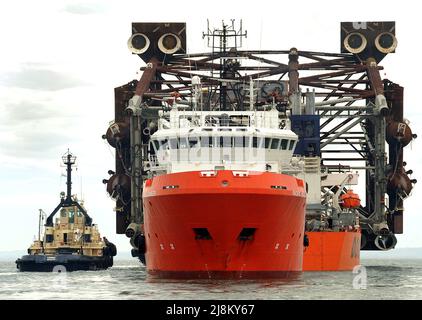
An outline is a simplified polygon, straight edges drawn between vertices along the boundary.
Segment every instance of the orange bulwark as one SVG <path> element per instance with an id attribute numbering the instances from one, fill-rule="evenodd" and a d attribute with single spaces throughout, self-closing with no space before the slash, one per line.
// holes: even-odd
<path id="1" fill-rule="evenodd" d="M 267 172 L 262 173 L 222 170 L 220 171 L 197 171 L 168 174 L 155 177 L 145 185 L 143 196 L 145 217 L 144 224 L 147 247 L 146 252 L 146 265 L 149 273 L 166 276 L 180 274 L 199 276 L 203 274 L 209 277 L 223 273 L 235 273 L 241 277 L 247 273 L 262 274 L 302 271 L 304 226 L 306 195 L 303 181 L 292 176 Z"/>
<path id="2" fill-rule="evenodd" d="M 338 232 L 329 231 L 325 232 L 306 232 L 309 239 L 309 247 L 305 248 L 304 256 L 303 271 L 341 271 L 352 270 L 355 266 L 360 264 L 360 251 L 361 235 L 360 231 L 346 231 Z"/>

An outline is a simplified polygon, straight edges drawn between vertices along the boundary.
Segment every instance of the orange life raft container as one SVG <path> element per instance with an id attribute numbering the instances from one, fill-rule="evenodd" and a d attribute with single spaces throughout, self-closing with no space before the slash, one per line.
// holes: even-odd
<path id="1" fill-rule="evenodd" d="M 347 192 L 340 197 L 342 201 L 342 206 L 345 208 L 356 208 L 360 206 L 360 199 L 358 195 L 354 193 L 352 189 L 349 189 Z"/>

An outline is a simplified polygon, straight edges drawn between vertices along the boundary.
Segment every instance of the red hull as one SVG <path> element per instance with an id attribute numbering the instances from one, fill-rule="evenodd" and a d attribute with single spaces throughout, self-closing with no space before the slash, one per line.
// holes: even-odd
<path id="1" fill-rule="evenodd" d="M 291 176 L 266 172 L 249 174 L 248 176 L 235 176 L 236 172 L 228 171 L 217 171 L 217 176 L 205 177 L 199 172 L 189 172 L 161 175 L 146 183 L 143 194 L 145 218 L 144 230 L 146 237 L 146 259 L 147 269 L 150 273 L 167 276 L 173 274 L 211 276 L 221 274 L 230 274 L 234 275 L 283 273 L 294 271 L 302 271 L 303 252 L 304 221 L 306 198 L 303 181 Z M 209 233 L 204 238 L 204 228 Z M 242 230 L 247 232 L 240 238 Z"/>
<path id="2" fill-rule="evenodd" d="M 360 250 L 361 234 L 358 230 L 351 232 L 307 232 L 309 239 L 309 247 L 305 248 L 304 256 L 303 271 L 339 271 L 352 270 L 355 266 L 360 264 Z"/>

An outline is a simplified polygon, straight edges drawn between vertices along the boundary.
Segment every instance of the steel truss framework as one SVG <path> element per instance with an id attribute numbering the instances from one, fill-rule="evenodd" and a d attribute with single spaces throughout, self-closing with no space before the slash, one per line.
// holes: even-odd
<path id="1" fill-rule="evenodd" d="M 143 74 L 139 81 L 135 80 L 115 89 L 116 107 L 115 121 L 129 124 L 129 117 L 125 111 L 131 98 L 135 96 L 140 96 L 142 111 L 139 115 L 141 139 L 138 145 L 128 145 L 117 148 L 116 173 L 124 173 L 136 179 L 146 179 L 147 172 L 134 171 L 133 166 L 136 157 L 142 156 L 142 161 L 146 161 L 146 147 L 149 137 L 142 134 L 142 130 L 158 117 L 158 110 L 168 107 L 174 99 L 189 106 L 189 97 L 193 97 L 192 76 L 200 76 L 205 93 L 204 109 L 248 110 L 250 98 L 241 91 L 243 86 L 248 86 L 250 81 L 287 80 L 289 85 L 288 96 L 290 100 L 295 96 L 302 100 L 308 92 L 314 92 L 316 114 L 320 116 L 320 137 L 322 168 L 329 171 L 338 171 L 354 169 L 365 171 L 366 185 L 366 204 L 360 208 L 362 228 L 369 234 L 378 232 L 375 226 L 386 222 L 393 233 L 402 233 L 403 200 L 406 196 L 400 183 L 390 186 L 391 181 L 399 173 L 403 176 L 403 144 L 398 140 L 390 139 L 388 154 L 386 148 L 387 135 L 386 127 L 394 119 L 402 124 L 403 88 L 386 80 L 382 81 L 380 75 L 381 66 L 377 65 L 374 60 L 362 61 L 355 55 L 347 54 L 301 51 L 294 48 L 289 50 L 255 51 L 236 51 L 173 55 L 162 62 L 153 57 L 142 70 Z M 141 204 L 136 214 L 121 198 L 117 203 L 117 231 L 123 233 L 129 223 L 135 221 L 141 210 Z M 378 95 L 385 95 L 387 104 L 385 108 L 376 101 Z M 220 98 L 222 87 L 226 90 L 228 98 L 223 104 Z M 255 106 L 259 108 L 259 101 L 255 101 Z M 388 205 L 385 200 L 387 194 L 389 199 Z"/>

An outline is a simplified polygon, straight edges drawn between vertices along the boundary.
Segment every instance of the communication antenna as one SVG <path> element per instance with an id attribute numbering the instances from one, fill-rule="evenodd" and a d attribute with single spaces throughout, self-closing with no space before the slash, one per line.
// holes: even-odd
<path id="1" fill-rule="evenodd" d="M 236 75 L 234 71 L 233 63 L 236 58 L 236 53 L 237 49 L 242 47 L 243 37 L 247 38 L 247 31 L 243 32 L 242 23 L 241 19 L 238 30 L 235 25 L 235 19 L 231 19 L 229 24 L 225 24 L 224 20 L 222 20 L 222 25 L 221 29 L 216 29 L 210 30 L 209 21 L 207 18 L 207 32 L 203 34 L 203 38 L 207 37 L 207 44 L 212 50 L 212 57 L 219 58 L 220 67 L 219 70 L 219 78 L 223 80 L 220 85 L 220 110 L 227 110 L 227 84 L 224 80 L 234 79 Z M 213 69 L 210 76 L 214 77 L 214 71 Z"/>

